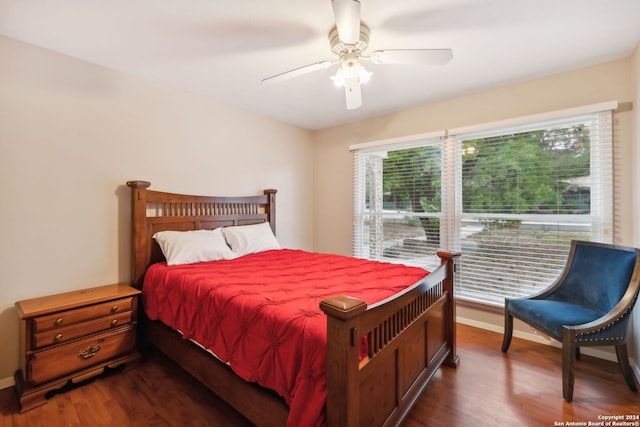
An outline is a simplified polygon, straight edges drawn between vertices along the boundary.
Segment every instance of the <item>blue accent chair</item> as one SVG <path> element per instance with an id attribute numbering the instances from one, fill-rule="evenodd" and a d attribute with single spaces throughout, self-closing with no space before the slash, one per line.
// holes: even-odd
<path id="1" fill-rule="evenodd" d="M 573 398 L 574 374 L 574 360 L 580 357 L 580 347 L 613 345 L 626 383 L 631 390 L 637 392 L 636 378 L 629 364 L 626 340 L 630 316 L 638 295 L 640 279 L 640 264 L 639 249 L 592 242 L 572 241 L 568 259 L 562 273 L 547 289 L 529 298 L 505 299 L 505 328 L 502 351 L 506 353 L 510 345 L 513 331 L 513 317 L 517 318 L 550 336 L 562 343 L 562 353 L 563 399 L 570 403 Z"/>

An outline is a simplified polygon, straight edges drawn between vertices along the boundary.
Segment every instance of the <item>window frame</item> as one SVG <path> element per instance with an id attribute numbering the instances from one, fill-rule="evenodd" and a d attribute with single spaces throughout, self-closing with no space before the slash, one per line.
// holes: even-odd
<path id="1" fill-rule="evenodd" d="M 469 136 L 498 134 L 505 129 L 523 131 L 537 129 L 543 129 L 550 124 L 567 121 L 581 116 L 598 115 L 599 125 L 605 122 L 608 134 L 598 150 L 590 150 L 591 164 L 598 164 L 596 168 L 592 167 L 592 178 L 600 188 L 598 196 L 601 200 L 601 205 L 596 207 L 596 212 L 591 212 L 590 217 L 598 216 L 593 227 L 598 229 L 597 233 L 591 236 L 591 240 L 612 243 L 614 234 L 613 207 L 613 136 L 612 113 L 617 107 L 617 101 L 581 107 L 472 126 L 452 129 L 402 138 L 353 145 L 348 148 L 354 152 L 354 229 L 353 252 L 354 256 L 367 256 L 365 252 L 358 249 L 362 242 L 362 210 L 363 202 L 359 180 L 362 173 L 357 163 L 360 155 L 374 151 L 395 150 L 419 146 L 421 142 L 433 143 L 438 140 L 442 148 L 442 198 L 440 214 L 424 214 L 440 218 L 440 237 L 441 247 L 453 250 L 462 250 L 461 266 L 464 272 L 464 250 L 461 246 L 461 224 L 474 214 L 462 212 L 462 142 Z M 485 298 L 476 295 L 465 293 L 464 289 L 459 289 L 458 297 L 485 304 L 502 305 L 504 298 Z M 553 220 L 576 219 L 574 214 L 559 214 L 554 216 Z M 533 220 L 533 215 L 512 215 L 514 219 Z M 423 265 L 430 270 L 437 265 L 433 262 L 427 262 Z M 401 260 L 397 262 L 412 263 Z M 505 215 L 496 215 L 497 218 Z"/>

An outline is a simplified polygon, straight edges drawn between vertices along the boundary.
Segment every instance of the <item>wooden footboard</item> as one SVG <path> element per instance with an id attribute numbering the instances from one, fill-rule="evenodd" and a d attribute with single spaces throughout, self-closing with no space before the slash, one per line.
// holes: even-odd
<path id="1" fill-rule="evenodd" d="M 368 307 L 364 301 L 342 295 L 322 301 L 321 308 L 327 314 L 328 334 L 327 424 L 332 427 L 343 426 L 394 426 L 400 424 L 435 372 L 443 363 L 455 367 L 458 362 L 455 343 L 455 305 L 453 297 L 454 262 L 459 253 L 438 252 L 443 264 L 420 283 L 393 297 Z M 368 341 L 368 358 L 359 362 L 359 344 L 363 337 Z"/>

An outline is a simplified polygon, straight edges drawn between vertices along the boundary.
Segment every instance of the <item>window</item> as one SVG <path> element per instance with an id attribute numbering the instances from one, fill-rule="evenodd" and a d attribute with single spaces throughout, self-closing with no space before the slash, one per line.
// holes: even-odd
<path id="1" fill-rule="evenodd" d="M 409 141 L 393 141 L 354 146 L 354 256 L 419 265 L 432 270 L 440 263 L 435 253 L 440 247 L 462 251 L 457 292 L 459 297 L 501 305 L 506 297 L 530 295 L 550 283 L 564 266 L 571 239 L 612 242 L 612 167 L 611 110 L 600 112 L 554 114 L 553 118 L 523 120 L 518 123 L 488 125 L 478 129 L 461 129 L 413 138 Z"/>
<path id="2" fill-rule="evenodd" d="M 443 189 L 447 178 L 443 172 L 450 162 L 443 162 L 445 142 L 444 133 L 433 136 L 425 136 L 412 141 L 359 149 L 355 153 L 355 210 L 354 255 L 371 259 L 397 261 L 434 268 L 440 263 L 435 253 L 446 236 L 441 231 L 446 210 L 447 193 Z"/>

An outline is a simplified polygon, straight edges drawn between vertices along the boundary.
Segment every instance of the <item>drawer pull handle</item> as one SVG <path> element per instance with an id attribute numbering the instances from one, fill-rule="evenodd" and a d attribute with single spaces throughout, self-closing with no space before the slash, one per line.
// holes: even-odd
<path id="1" fill-rule="evenodd" d="M 111 310 L 112 312 L 116 312 L 118 310 L 118 306 L 117 305 L 113 305 L 115 306 L 112 306 Z"/>
<path id="2" fill-rule="evenodd" d="M 58 334 L 55 336 L 55 340 L 58 341 L 60 341 L 62 338 L 63 337 L 62 334 Z"/>
<path id="3" fill-rule="evenodd" d="M 87 359 L 92 357 L 101 349 L 99 345 L 95 345 L 97 346 L 91 346 L 86 349 L 79 352 L 78 357 L 82 359 Z"/>
<path id="4" fill-rule="evenodd" d="M 111 325 L 113 326 L 116 326 L 118 323 L 118 319 L 114 319 L 111 321 Z"/>
<path id="5" fill-rule="evenodd" d="M 63 320 L 63 318 L 57 318 L 55 322 L 57 324 L 55 325 L 59 325 L 62 324 Z"/>

